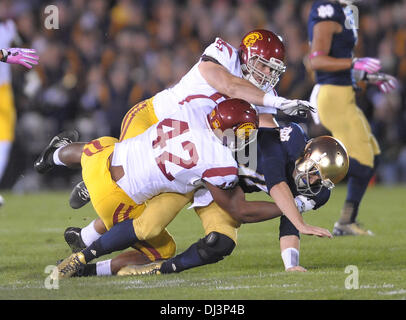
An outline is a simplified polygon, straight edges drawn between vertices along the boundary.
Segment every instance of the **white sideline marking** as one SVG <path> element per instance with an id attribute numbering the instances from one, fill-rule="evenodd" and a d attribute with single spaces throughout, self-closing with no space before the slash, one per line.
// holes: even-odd
<path id="1" fill-rule="evenodd" d="M 401 289 L 399 290 L 392 291 L 386 292 L 378 292 L 378 294 L 383 295 L 391 295 L 406 294 L 406 289 Z"/>

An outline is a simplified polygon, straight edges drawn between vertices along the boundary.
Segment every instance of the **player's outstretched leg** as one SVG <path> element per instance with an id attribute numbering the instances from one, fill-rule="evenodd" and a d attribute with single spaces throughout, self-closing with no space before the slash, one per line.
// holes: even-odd
<path id="1" fill-rule="evenodd" d="M 82 180 L 74 187 L 71 193 L 69 201 L 70 206 L 74 209 L 78 209 L 82 207 L 87 204 L 90 200 L 90 196 L 85 184 Z"/>
<path id="2" fill-rule="evenodd" d="M 53 157 L 55 151 L 59 148 L 78 141 L 79 137 L 79 133 L 75 130 L 68 130 L 70 131 L 65 131 L 53 137 L 48 145 L 43 151 L 37 159 L 34 164 L 34 169 L 38 172 L 43 174 L 49 172 L 55 165 Z"/>
<path id="3" fill-rule="evenodd" d="M 178 273 L 185 270 L 221 261 L 225 257 L 231 254 L 235 247 L 235 242 L 227 236 L 218 232 L 211 232 L 206 236 L 190 246 L 187 250 L 169 259 L 158 261 L 143 265 L 129 265 L 121 269 L 117 274 L 118 276 L 135 275 L 148 275 L 174 273 Z"/>
<path id="4" fill-rule="evenodd" d="M 347 193 L 347 197 L 342 210 L 340 219 L 334 224 L 333 233 L 334 236 L 354 235 L 374 235 L 370 230 L 363 229 L 357 221 L 359 207 L 366 191 L 370 180 L 374 173 L 374 168 L 377 164 L 379 158 L 375 156 L 375 164 L 373 168 L 360 163 L 355 159 L 350 157 L 350 165 L 348 173 Z"/>

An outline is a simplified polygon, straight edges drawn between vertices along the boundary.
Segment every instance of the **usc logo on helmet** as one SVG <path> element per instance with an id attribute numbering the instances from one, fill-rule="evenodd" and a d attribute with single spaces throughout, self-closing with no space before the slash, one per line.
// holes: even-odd
<path id="1" fill-rule="evenodd" d="M 252 133 L 253 135 L 254 130 L 258 128 L 257 127 L 255 124 L 251 123 L 242 123 L 236 130 L 236 136 L 240 139 L 244 140 L 249 138 Z"/>
<path id="2" fill-rule="evenodd" d="M 215 129 L 221 128 L 220 127 L 220 122 L 216 119 L 210 124 L 212 124 L 212 128 Z"/>
<path id="3" fill-rule="evenodd" d="M 257 40 L 262 40 L 263 38 L 262 34 L 258 32 L 254 32 L 249 34 L 243 39 L 243 42 L 246 47 L 250 47 L 254 45 Z"/>

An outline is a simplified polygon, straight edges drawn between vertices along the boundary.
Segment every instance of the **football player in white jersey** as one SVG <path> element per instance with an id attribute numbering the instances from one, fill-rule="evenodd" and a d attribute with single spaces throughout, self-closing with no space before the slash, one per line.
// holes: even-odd
<path id="1" fill-rule="evenodd" d="M 17 37 L 17 31 L 14 23 L 12 20 L 0 21 L 0 61 L 3 63 L 0 63 L 0 182 L 4 174 L 7 164 L 12 144 L 14 140 L 15 130 L 16 115 L 11 84 L 11 71 L 10 64 L 17 64 L 22 65 L 29 69 L 34 65 L 38 64 L 38 56 L 35 55 L 35 50 L 31 49 L 11 48 L 10 47 Z"/>
<path id="2" fill-rule="evenodd" d="M 220 38 L 216 38 L 212 44 L 208 46 L 199 60 L 183 78 L 175 85 L 158 93 L 153 97 L 139 103 L 129 110 L 122 122 L 120 141 L 136 136 L 160 120 L 179 110 L 183 110 L 198 105 L 210 112 L 211 104 L 206 101 L 220 102 L 228 97 L 243 99 L 256 106 L 259 116 L 261 126 L 273 127 L 277 126 L 273 116 L 278 108 L 290 115 L 304 115 L 309 110 L 313 110 L 308 101 L 290 100 L 277 96 L 274 87 L 278 83 L 280 75 L 285 71 L 284 59 L 285 49 L 281 38 L 272 32 L 267 30 L 258 29 L 247 33 L 243 38 L 238 50 Z M 73 190 L 70 203 L 73 208 L 79 208 L 90 200 L 84 183 L 80 182 Z M 97 235 L 103 232 L 103 224 L 97 220 L 90 224 L 88 230 Z M 42 173 L 47 170 L 35 164 L 36 170 Z M 75 228 L 66 231 L 81 232 Z M 41 156 L 37 162 L 41 162 Z M 201 213 L 201 217 L 206 215 Z"/>
<path id="3" fill-rule="evenodd" d="M 199 105 L 209 111 L 211 107 L 206 101 L 221 101 L 228 97 L 244 98 L 251 104 L 258 105 L 257 110 L 260 114 L 260 126 L 276 126 L 273 116 L 277 107 L 289 115 L 302 115 L 313 108 L 306 102 L 297 100 L 288 100 L 277 96 L 274 87 L 285 69 L 284 62 L 284 45 L 280 37 L 267 30 L 253 30 L 243 37 L 239 50 L 219 38 L 207 48 L 199 61 L 174 87 L 166 89 L 155 96 L 137 104 L 127 113 L 122 122 L 120 141 L 136 136 L 158 121 L 178 110 L 183 110 L 195 105 Z M 238 223 L 219 208 L 215 202 L 206 207 L 201 207 L 196 209 L 207 234 L 214 231 L 219 232 L 236 242 Z M 96 219 L 83 229 L 71 227 L 65 231 L 65 238 L 74 250 L 94 241 L 106 230 L 100 219 Z M 88 192 L 84 183 L 80 182 L 73 190 L 70 203 L 72 207 L 78 208 L 89 201 Z M 46 172 L 48 167 L 40 168 L 44 156 L 41 155 L 35 166 L 38 172 Z M 176 194 L 171 194 L 168 206 L 172 203 L 181 203 L 182 199 L 176 200 Z M 157 257 L 149 252 L 145 252 L 151 260 Z M 216 225 L 211 221 L 217 221 Z"/>
<path id="4" fill-rule="evenodd" d="M 72 143 L 59 149 L 59 158 L 69 166 L 81 162 L 82 172 L 94 208 L 109 230 L 84 250 L 73 254 L 58 265 L 57 272 L 54 277 L 70 277 L 84 264 L 100 256 L 129 247 L 135 243 L 155 239 L 160 236 L 170 222 L 190 199 L 190 192 L 202 187 L 207 187 L 217 204 L 232 216 L 244 217 L 244 222 L 254 222 L 273 218 L 274 204 L 266 201 L 247 202 L 241 189 L 235 186 L 238 180 L 238 168 L 230 149 L 237 149 L 243 147 L 252 140 L 258 127 L 258 115 L 248 102 L 238 99 L 229 99 L 220 103 L 206 116 L 207 120 L 203 126 L 198 116 L 204 117 L 200 108 L 191 108 L 184 112 L 178 112 L 154 125 L 141 135 L 118 143 L 115 138 L 103 137 L 88 143 Z M 299 230 L 306 234 L 313 234 L 324 237 L 332 237 L 328 230 L 307 225 L 297 210 L 287 210 L 286 215 Z M 178 203 L 178 211 L 172 212 L 160 200 L 160 196 L 165 197 L 168 191 L 183 194 L 187 202 Z"/>
<path id="5" fill-rule="evenodd" d="M 272 32 L 267 30 L 258 29 L 250 32 L 243 37 L 238 50 L 220 38 L 216 38 L 214 42 L 206 48 L 200 59 L 182 79 L 174 86 L 158 93 L 152 101 L 156 117 L 161 119 L 174 111 L 168 108 L 168 100 L 170 106 L 177 105 L 181 108 L 185 102 L 191 102 L 195 99 L 207 97 L 217 102 L 223 101 L 226 97 L 242 99 L 256 106 L 260 116 L 261 126 L 265 125 L 275 127 L 277 125 L 272 116 L 278 108 L 289 115 L 304 115 L 307 111 L 312 109 L 308 101 L 292 100 L 278 97 L 274 88 L 278 82 L 280 76 L 285 70 L 284 59 L 285 49 L 281 38 Z"/>
<path id="6" fill-rule="evenodd" d="M 277 124 L 273 116 L 279 109 L 289 115 L 306 115 L 307 111 L 314 111 L 309 102 L 298 100 L 289 100 L 282 97 L 278 97 L 274 88 L 285 69 L 284 61 L 285 49 L 281 37 L 268 30 L 257 29 L 247 33 L 243 38 L 239 48 L 235 48 L 220 38 L 216 38 L 214 42 L 206 48 L 198 62 L 191 69 L 177 84 L 158 93 L 154 96 L 137 104 L 128 111 L 122 122 L 119 140 L 121 141 L 138 135 L 157 122 L 178 111 L 197 105 L 210 111 L 210 104 L 205 101 L 210 100 L 218 103 L 227 98 L 237 98 L 242 99 L 254 105 L 259 114 L 260 127 L 276 127 Z M 77 200 L 70 201 L 76 209 L 86 203 L 87 197 L 82 202 L 80 196 L 87 193 L 83 183 L 79 183 L 72 194 Z M 36 167 L 37 171 L 44 173 L 44 169 Z"/>

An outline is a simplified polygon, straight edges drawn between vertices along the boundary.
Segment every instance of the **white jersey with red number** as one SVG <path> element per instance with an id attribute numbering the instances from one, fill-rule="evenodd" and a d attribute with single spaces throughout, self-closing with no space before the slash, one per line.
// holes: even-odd
<path id="1" fill-rule="evenodd" d="M 184 194 L 203 186 L 203 180 L 221 188 L 231 188 L 238 182 L 238 167 L 230 149 L 222 145 L 220 141 L 208 127 L 207 123 L 200 120 L 206 117 L 205 112 L 198 108 L 192 108 L 176 113 L 152 126 L 145 132 L 137 137 L 131 138 L 115 144 L 112 166 L 122 165 L 125 175 L 117 183 L 135 202 L 139 204 L 163 192 L 175 192 Z"/>
<path id="2" fill-rule="evenodd" d="M 227 98 L 227 97 L 218 92 L 208 84 L 199 71 L 198 66 L 201 60 L 193 66 L 189 72 L 184 75 L 180 81 L 172 87 L 164 90 L 155 95 L 153 100 L 154 110 L 158 119 L 161 120 L 180 110 L 182 110 L 192 105 L 198 104 L 205 109 L 206 113 L 210 113 L 212 104 L 207 104 L 204 102 L 210 100 L 218 103 Z M 238 54 L 238 50 L 220 38 L 216 38 L 215 42 L 208 46 L 203 53 L 203 55 L 214 59 L 229 71 L 233 76 L 242 77 L 242 73 Z M 276 108 L 256 106 L 255 107 L 259 113 L 276 113 Z M 275 91 L 272 92 L 276 95 Z"/>
<path id="3" fill-rule="evenodd" d="M 5 49 L 9 48 L 17 34 L 15 23 L 11 19 L 4 22 L 0 22 L 0 49 Z M 0 62 L 0 85 L 11 82 L 11 69 L 9 64 L 4 63 Z"/>

